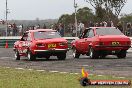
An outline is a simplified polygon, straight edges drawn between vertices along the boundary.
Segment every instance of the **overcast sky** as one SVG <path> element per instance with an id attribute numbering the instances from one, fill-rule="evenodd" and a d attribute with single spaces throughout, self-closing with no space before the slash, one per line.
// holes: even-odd
<path id="1" fill-rule="evenodd" d="M 10 11 L 10 13 L 8 15 L 8 19 L 23 20 L 33 20 L 37 18 L 42 19 L 54 19 L 59 18 L 62 14 L 66 13 L 70 14 L 74 12 L 73 1 L 75 0 L 8 0 L 8 7 Z M 132 13 L 132 0 L 128 0 L 128 1 L 122 10 L 121 13 L 128 13 L 126 14 Z M 0 0 L 0 19 L 5 19 L 5 1 L 7 0 Z M 85 0 L 76 0 L 76 1 L 78 4 L 79 8 L 86 6 L 90 8 L 93 8 L 86 2 L 83 1 Z"/>

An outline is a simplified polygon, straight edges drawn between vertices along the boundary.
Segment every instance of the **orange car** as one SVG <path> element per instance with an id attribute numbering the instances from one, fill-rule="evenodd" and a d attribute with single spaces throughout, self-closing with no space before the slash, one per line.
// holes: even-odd
<path id="1" fill-rule="evenodd" d="M 20 40 L 14 43 L 15 58 L 16 60 L 20 60 L 20 56 L 24 56 L 28 57 L 29 60 L 35 60 L 37 56 L 38 57 L 40 58 L 44 57 L 49 60 L 50 56 L 58 56 L 56 57 L 60 60 L 65 60 L 67 51 L 68 51 L 68 44 L 67 40 L 61 37 L 59 33 L 55 30 L 49 29 L 38 29 L 36 30 L 30 30 L 25 33 L 24 34 Z"/>

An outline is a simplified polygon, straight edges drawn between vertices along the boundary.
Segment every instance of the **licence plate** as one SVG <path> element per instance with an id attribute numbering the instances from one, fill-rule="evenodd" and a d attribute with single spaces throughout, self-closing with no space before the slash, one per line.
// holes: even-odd
<path id="1" fill-rule="evenodd" d="M 111 43 L 113 46 L 117 46 L 121 44 L 118 42 L 113 42 Z"/>
<path id="2" fill-rule="evenodd" d="M 55 48 L 56 46 L 56 44 L 48 44 L 48 48 Z"/>

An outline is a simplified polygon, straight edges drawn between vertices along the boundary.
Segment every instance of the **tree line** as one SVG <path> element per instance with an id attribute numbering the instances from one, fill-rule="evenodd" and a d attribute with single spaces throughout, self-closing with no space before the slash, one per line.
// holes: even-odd
<path id="1" fill-rule="evenodd" d="M 130 15 L 124 15 L 120 17 L 122 18 L 119 18 L 120 14 L 121 11 L 127 1 L 128 0 L 83 0 L 88 3 L 93 7 L 94 7 L 94 10 L 93 10 L 88 7 L 78 8 L 77 12 L 76 15 L 77 13 L 77 18 L 78 22 L 80 21 L 84 23 L 87 28 L 89 22 L 100 22 L 104 21 L 108 22 L 112 21 L 113 22 L 115 26 L 121 21 L 126 21 L 124 22 L 131 21 L 132 19 L 132 14 Z M 70 24 L 74 24 L 75 22 L 75 13 L 71 13 L 73 14 L 64 14 L 59 17 L 58 22 L 59 23 L 63 23 L 65 25 L 65 29 L 68 29 L 68 25 Z"/>

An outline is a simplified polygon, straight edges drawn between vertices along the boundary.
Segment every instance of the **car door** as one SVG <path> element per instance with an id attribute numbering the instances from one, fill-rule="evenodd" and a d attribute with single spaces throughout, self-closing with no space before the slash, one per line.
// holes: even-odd
<path id="1" fill-rule="evenodd" d="M 84 53 L 87 53 L 89 50 L 89 45 L 92 41 L 93 36 L 94 38 L 94 33 L 92 28 L 88 28 L 90 29 L 86 29 L 88 30 L 83 37 L 84 37 L 82 41 L 82 45 L 81 46 Z"/>
<path id="2" fill-rule="evenodd" d="M 26 48 L 27 35 L 27 33 L 24 33 L 24 34 L 20 40 L 19 45 L 18 44 L 19 48 L 18 49 L 19 53 L 24 53 L 24 51 Z"/>
<path id="3" fill-rule="evenodd" d="M 81 53 L 86 53 L 85 47 L 87 44 L 87 40 L 86 42 L 88 35 L 89 29 L 85 29 L 80 38 L 78 41 L 78 43 L 77 44 L 79 45 L 77 45 L 79 50 Z"/>
<path id="4" fill-rule="evenodd" d="M 27 33 L 27 40 L 25 42 L 24 51 L 22 52 L 27 53 L 27 51 L 30 46 L 32 41 L 31 40 L 31 33 L 29 33 L 31 32 Z"/>

